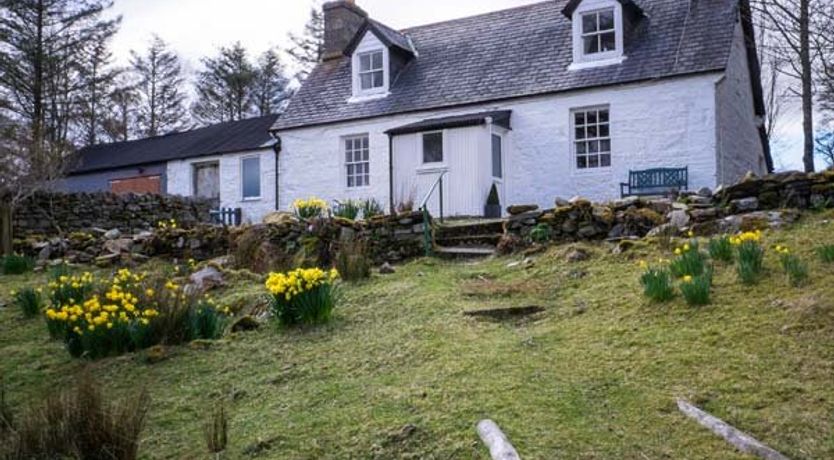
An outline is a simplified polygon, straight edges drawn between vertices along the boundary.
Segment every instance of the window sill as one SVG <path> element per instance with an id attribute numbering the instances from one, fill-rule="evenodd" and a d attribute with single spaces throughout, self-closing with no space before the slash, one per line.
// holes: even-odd
<path id="1" fill-rule="evenodd" d="M 444 172 L 449 170 L 448 165 L 444 163 L 428 163 L 430 164 L 425 164 L 417 168 L 417 174 L 426 174 L 439 173 Z"/>
<path id="2" fill-rule="evenodd" d="M 574 71 L 592 68 L 601 67 L 620 64 L 624 62 L 626 58 L 625 56 L 617 56 L 615 57 L 598 59 L 596 60 L 590 60 L 574 62 L 568 66 L 568 71 Z"/>
<path id="3" fill-rule="evenodd" d="M 390 95 L 390 92 L 386 90 L 386 91 L 375 93 L 362 94 L 353 96 L 349 98 L 347 102 L 350 104 L 359 103 L 376 100 L 383 99 Z"/>
<path id="4" fill-rule="evenodd" d="M 241 199 L 242 204 L 243 203 L 247 203 L 258 202 L 262 200 L 262 197 L 247 197 L 249 198 L 245 198 Z"/>

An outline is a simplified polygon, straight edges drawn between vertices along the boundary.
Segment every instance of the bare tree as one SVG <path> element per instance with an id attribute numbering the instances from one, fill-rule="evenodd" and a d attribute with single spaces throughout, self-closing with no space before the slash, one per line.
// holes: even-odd
<path id="1" fill-rule="evenodd" d="M 818 156 L 823 159 L 828 167 L 834 167 L 834 128 L 832 131 L 818 136 L 816 140 L 816 151 Z"/>
<path id="2" fill-rule="evenodd" d="M 767 33 L 773 34 L 773 38 L 767 42 L 765 49 L 779 64 L 777 70 L 791 79 L 788 89 L 791 94 L 800 98 L 802 107 L 804 140 L 803 161 L 805 170 L 809 172 L 814 171 L 814 92 L 815 66 L 820 62 L 819 36 L 825 33 L 830 33 L 834 24 L 830 16 L 818 13 L 826 9 L 830 0 L 752 0 L 752 8 L 764 18 L 761 25 Z"/>
<path id="3" fill-rule="evenodd" d="M 315 66 L 321 61 L 323 53 L 324 37 L 324 18 L 323 13 L 319 7 L 315 7 L 311 9 L 310 18 L 305 26 L 304 31 L 301 35 L 289 34 L 289 40 L 294 44 L 287 51 L 299 69 L 295 76 L 296 80 L 301 82 L 307 78 Z"/>
<path id="4" fill-rule="evenodd" d="M 149 47 L 143 55 L 132 51 L 131 67 L 139 80 L 136 87 L 139 98 L 137 110 L 137 124 L 136 131 L 142 136 L 155 136 L 180 129 L 187 124 L 187 110 L 185 104 L 186 97 L 183 88 L 184 81 L 179 58 L 161 38 L 154 37 Z"/>

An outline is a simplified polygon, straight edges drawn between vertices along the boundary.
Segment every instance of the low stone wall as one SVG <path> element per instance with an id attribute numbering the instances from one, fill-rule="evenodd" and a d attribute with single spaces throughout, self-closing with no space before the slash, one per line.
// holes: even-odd
<path id="1" fill-rule="evenodd" d="M 834 207 L 834 170 L 817 173 L 788 172 L 761 177 L 749 176 L 737 184 L 713 192 L 707 189 L 682 193 L 670 198 L 643 198 L 633 197 L 602 204 L 595 204 L 579 197 L 568 201 L 557 199 L 555 208 L 541 211 L 534 206 L 517 206 L 510 208 L 511 215 L 505 226 L 505 237 L 501 248 L 506 252 L 522 247 L 536 238 L 535 229 L 545 229 L 551 240 L 562 241 L 637 238 L 664 234 L 673 236 L 690 230 L 699 235 L 707 235 L 777 227 L 797 220 L 801 209 Z"/>
<path id="2" fill-rule="evenodd" d="M 134 233 L 156 227 L 159 221 L 175 219 L 180 227 L 189 227 L 209 221 L 212 206 L 209 200 L 185 198 L 173 196 L 100 193 L 62 193 L 40 192 L 21 203 L 16 207 L 13 220 L 14 233 L 16 237 L 24 237 L 32 235 L 67 235 L 73 232 L 93 230 L 97 228 L 107 230 L 116 229 L 128 233 Z"/>

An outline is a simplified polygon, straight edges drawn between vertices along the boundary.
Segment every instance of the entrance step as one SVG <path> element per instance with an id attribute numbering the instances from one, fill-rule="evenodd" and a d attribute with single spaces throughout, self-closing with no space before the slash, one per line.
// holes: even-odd
<path id="1" fill-rule="evenodd" d="M 504 233 L 504 219 L 473 219 L 469 220 L 448 221 L 435 227 L 434 233 L 435 253 L 442 256 L 453 257 L 483 257 L 490 256 L 496 253 L 496 247 Z"/>

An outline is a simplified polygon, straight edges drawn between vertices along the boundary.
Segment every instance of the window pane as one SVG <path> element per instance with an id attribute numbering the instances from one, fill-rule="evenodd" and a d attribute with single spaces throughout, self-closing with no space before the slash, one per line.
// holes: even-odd
<path id="1" fill-rule="evenodd" d="M 599 141 L 591 141 L 589 142 L 588 143 L 589 153 L 590 153 L 594 154 L 599 152 Z"/>
<path id="2" fill-rule="evenodd" d="M 598 135 L 597 126 L 595 125 L 589 125 L 587 128 L 587 134 L 588 138 L 596 138 Z"/>
<path id="3" fill-rule="evenodd" d="M 586 154 L 587 152 L 587 144 L 584 142 L 580 142 L 576 144 L 577 154 Z"/>
<path id="4" fill-rule="evenodd" d="M 607 124 L 601 124 L 603 125 L 599 125 L 599 136 L 602 137 L 608 137 L 610 134 L 609 129 L 609 125 Z"/>
<path id="5" fill-rule="evenodd" d="M 575 130 L 575 139 L 577 140 L 581 140 L 585 138 L 585 128 L 583 127 L 577 127 Z"/>
<path id="6" fill-rule="evenodd" d="M 367 71 L 371 70 L 371 56 L 367 54 L 363 54 L 365 55 L 360 55 L 360 71 Z"/>
<path id="7" fill-rule="evenodd" d="M 600 110 L 599 112 L 598 110 L 599 118 L 599 122 L 604 123 L 610 122 L 609 121 L 609 111 L 607 110 Z"/>
<path id="8" fill-rule="evenodd" d="M 584 44 L 584 54 L 594 54 L 599 52 L 598 36 L 594 35 L 592 36 L 583 38 Z"/>
<path id="9" fill-rule="evenodd" d="M 599 167 L 599 157 L 595 155 L 593 155 L 588 157 L 588 167 L 590 168 L 594 168 Z"/>
<path id="10" fill-rule="evenodd" d="M 378 71 L 373 73 L 373 86 L 374 88 L 378 88 L 384 86 L 384 74 L 382 71 Z"/>
<path id="11" fill-rule="evenodd" d="M 597 123 L 597 113 L 596 111 L 592 111 L 587 113 L 587 120 L 589 124 L 593 124 Z"/>
<path id="12" fill-rule="evenodd" d="M 607 167 L 611 166 L 611 158 L 610 154 L 602 154 L 604 155 L 600 155 L 600 163 L 602 167 Z"/>
<path id="13" fill-rule="evenodd" d="M 442 133 L 429 133 L 423 135 L 423 162 L 426 163 L 443 162 L 443 137 Z"/>
<path id="14" fill-rule="evenodd" d="M 363 74 L 360 76 L 361 82 L 361 87 L 363 90 L 372 89 L 373 87 L 373 74 L 369 73 L 367 74 Z"/>
<path id="15" fill-rule="evenodd" d="M 603 52 L 616 50 L 616 45 L 615 32 L 608 32 L 600 35 L 600 40 L 601 42 L 600 47 Z"/>
<path id="16" fill-rule="evenodd" d="M 382 69 L 383 65 L 383 54 L 382 52 L 372 53 L 372 68 L 376 70 L 377 69 Z"/>
<path id="17" fill-rule="evenodd" d="M 597 18 L 595 12 L 590 14 L 586 14 L 582 16 L 582 29 L 583 33 L 593 32 L 597 31 Z"/>
<path id="18" fill-rule="evenodd" d="M 362 148 L 367 149 L 369 148 L 369 138 L 367 137 L 363 137 L 361 141 Z"/>
<path id="19" fill-rule="evenodd" d="M 501 178 L 503 173 L 502 168 L 502 138 L 497 135 L 492 135 L 492 171 L 493 177 Z"/>
<path id="20" fill-rule="evenodd" d="M 583 156 L 579 156 L 578 158 L 577 156 L 577 168 L 582 169 L 588 168 L 587 167 L 587 157 Z"/>
<path id="21" fill-rule="evenodd" d="M 614 10 L 607 10 L 599 13 L 599 30 L 614 30 Z"/>
<path id="22" fill-rule="evenodd" d="M 255 198 L 260 197 L 260 157 L 255 157 L 253 158 L 247 158 L 242 160 L 243 192 L 243 198 Z"/>
<path id="23" fill-rule="evenodd" d="M 610 152 L 611 150 L 611 141 L 609 140 L 602 140 L 600 144 L 600 152 Z"/>

